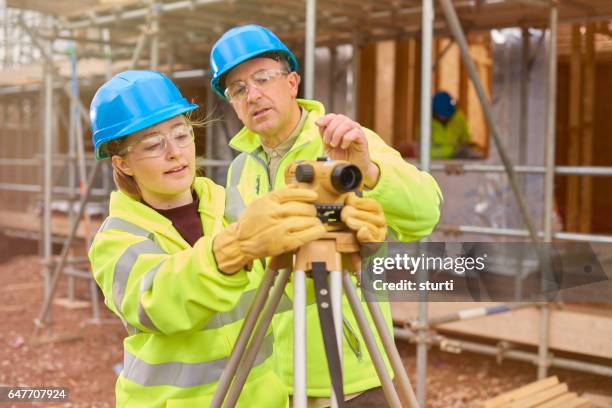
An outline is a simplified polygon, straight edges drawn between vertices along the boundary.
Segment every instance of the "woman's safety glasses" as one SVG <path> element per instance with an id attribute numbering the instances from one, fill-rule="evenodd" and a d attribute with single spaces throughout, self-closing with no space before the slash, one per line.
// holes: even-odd
<path id="1" fill-rule="evenodd" d="M 125 147 L 119 154 L 132 153 L 135 158 L 154 158 L 163 155 L 166 150 L 169 140 L 180 148 L 185 148 L 190 146 L 194 141 L 194 134 L 192 126 L 185 124 L 174 127 L 167 135 L 159 133 L 144 136 L 143 138 Z"/>

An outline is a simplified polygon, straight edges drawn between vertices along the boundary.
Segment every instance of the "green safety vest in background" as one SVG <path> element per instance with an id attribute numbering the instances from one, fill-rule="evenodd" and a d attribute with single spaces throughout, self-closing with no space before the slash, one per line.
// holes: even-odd
<path id="1" fill-rule="evenodd" d="M 432 117 L 431 154 L 431 159 L 446 159 L 453 158 L 456 150 L 459 146 L 469 144 L 471 140 L 471 136 L 467 124 L 465 116 L 459 109 L 450 118 L 446 125 Z"/>
<path id="2" fill-rule="evenodd" d="M 431 176 L 404 161 L 398 152 L 390 147 L 375 133 L 364 128 L 368 139 L 371 159 L 380 167 L 380 177 L 376 188 L 364 192 L 364 196 L 376 199 L 383 207 L 391 236 L 401 241 L 414 241 L 429 235 L 439 220 L 439 207 L 442 197 L 439 187 Z M 274 189 L 285 187 L 284 173 L 287 166 L 296 160 L 313 160 L 323 154 L 323 144 L 315 121 L 326 113 L 320 102 L 298 99 L 298 104 L 306 109 L 308 116 L 301 132 L 288 153 L 280 160 L 276 174 L 269 174 L 265 155 L 258 135 L 244 128 L 231 140 L 230 146 L 242 152 L 232 163 L 228 173 L 226 216 L 230 221 L 236 220 L 245 207 L 255 199 Z M 345 296 L 343 296 L 344 333 L 343 339 L 344 393 L 351 394 L 381 385 L 361 335 L 357 330 L 358 326 Z M 308 279 L 309 304 L 307 310 L 307 392 L 309 396 L 321 397 L 330 396 L 330 382 L 316 305 L 312 301 L 312 280 Z M 273 323 L 275 342 L 274 353 L 276 369 L 288 388 L 293 389 L 293 312 L 276 314 Z M 389 331 L 393 330 L 389 303 L 380 303 Z M 289 283 L 286 294 L 292 297 L 293 287 Z M 376 335 L 379 347 L 382 351 L 380 339 Z M 367 312 L 371 327 L 375 327 Z"/>
<path id="3" fill-rule="evenodd" d="M 207 178 L 196 178 L 193 187 L 199 197 L 199 209 L 204 235 L 191 247 L 182 237 L 169 220 L 151 208 L 119 191 L 111 193 L 109 215 L 95 237 L 89 255 L 95 280 L 103 290 L 106 304 L 124 322 L 129 334 L 124 341 L 124 365 L 116 385 L 117 407 L 204 407 L 209 405 L 218 380 L 230 354 L 263 272 L 257 261 L 252 272 L 240 271 L 232 276 L 218 272 L 212 251 L 212 237 L 224 228 L 225 191 Z M 287 389 L 272 369 L 273 332 L 269 330 L 238 402 L 239 407 L 284 407 L 288 405 Z"/>

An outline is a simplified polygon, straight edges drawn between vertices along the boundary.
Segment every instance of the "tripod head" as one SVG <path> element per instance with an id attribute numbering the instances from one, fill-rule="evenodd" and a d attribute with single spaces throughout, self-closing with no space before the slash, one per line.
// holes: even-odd
<path id="1" fill-rule="evenodd" d="M 359 192 L 363 189 L 362 173 L 358 167 L 346 161 L 331 160 L 326 157 L 320 157 L 315 160 L 302 160 L 293 162 L 287 169 L 285 173 L 286 184 L 296 184 L 303 188 L 311 189 L 317 192 L 319 198 L 315 204 L 318 217 L 330 231 L 347 229 L 340 220 L 340 213 L 346 201 L 347 195 L 352 192 Z"/>

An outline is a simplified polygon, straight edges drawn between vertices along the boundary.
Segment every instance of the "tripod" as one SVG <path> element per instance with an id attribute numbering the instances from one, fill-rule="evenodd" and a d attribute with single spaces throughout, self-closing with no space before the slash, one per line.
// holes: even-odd
<path id="1" fill-rule="evenodd" d="M 293 310 L 294 316 L 294 407 L 303 408 L 307 407 L 306 382 L 306 273 L 313 274 L 317 303 L 332 385 L 332 407 L 342 407 L 344 403 L 342 384 L 342 368 L 340 358 L 342 354 L 342 289 L 344 289 L 380 381 L 388 404 L 394 408 L 402 406 L 398 394 L 386 369 L 384 361 L 367 320 L 349 271 L 356 274 L 360 267 L 359 243 L 352 232 L 339 231 L 326 233 L 323 238 L 308 243 L 299 248 L 295 254 L 295 264 L 292 253 L 273 257 L 248 312 L 231 355 L 220 379 L 210 407 L 219 408 L 225 402 L 226 407 L 233 407 L 236 403 L 292 272 L 294 288 Z M 367 301 L 367 305 L 396 377 L 405 404 L 411 408 L 419 407 L 392 337 L 387 328 L 378 304 L 373 300 L 373 296 L 363 291 Z M 329 286 L 327 286 L 327 274 L 329 274 Z"/>

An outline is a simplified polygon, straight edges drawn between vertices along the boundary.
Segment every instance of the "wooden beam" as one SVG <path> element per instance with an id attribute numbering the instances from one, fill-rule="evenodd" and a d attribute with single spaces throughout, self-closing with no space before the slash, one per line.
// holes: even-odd
<path id="1" fill-rule="evenodd" d="M 374 103 L 372 107 L 375 111 L 375 118 L 374 129 L 388 145 L 393 145 L 394 98 L 395 88 L 395 42 L 391 40 L 377 43 L 376 64 L 376 86 Z"/>
<path id="2" fill-rule="evenodd" d="M 513 403 L 509 404 L 503 408 L 534 408 L 545 402 L 560 396 L 567 392 L 568 388 L 566 384 L 562 383 L 550 388 L 541 391 L 532 395 L 526 397 Z"/>
<path id="3" fill-rule="evenodd" d="M 367 43 L 358 49 L 359 66 L 357 79 L 358 85 L 357 118 L 359 123 L 363 126 L 373 129 L 375 123 L 373 101 L 375 100 L 376 88 L 376 54 L 377 50 L 376 43 Z"/>
<path id="4" fill-rule="evenodd" d="M 558 378 L 555 375 L 547 378 L 531 383 L 514 390 L 509 391 L 498 396 L 487 400 L 484 404 L 482 408 L 497 408 L 518 400 L 537 392 L 550 388 L 559 384 Z"/>
<path id="5" fill-rule="evenodd" d="M 591 23 L 587 25 L 585 37 L 585 54 L 583 108 L 583 130 L 581 159 L 581 164 L 585 166 L 590 166 L 593 162 L 594 105 L 595 99 L 595 45 L 594 38 L 595 24 Z M 581 208 L 580 231 L 584 233 L 590 233 L 592 224 L 592 176 L 584 176 L 582 180 L 581 195 Z"/>
<path id="6" fill-rule="evenodd" d="M 416 83 L 416 39 L 404 39 L 397 42 L 396 49 L 395 80 L 395 88 L 394 121 L 395 125 L 394 132 L 394 140 L 397 145 L 406 143 L 416 140 L 415 134 L 415 127 L 414 104 L 417 103 L 415 91 Z"/>
<path id="7" fill-rule="evenodd" d="M 467 88 L 467 96 L 465 112 L 469 129 L 472 135 L 472 141 L 482 147 L 486 152 L 488 145 L 488 129 L 483 110 L 471 80 Z M 487 95 L 490 100 L 491 92 L 492 62 L 490 58 L 490 44 L 487 40 L 489 36 L 487 33 L 482 35 L 472 35 L 468 36 L 470 54 L 475 64 Z"/>
<path id="8" fill-rule="evenodd" d="M 460 70 L 461 58 L 459 48 L 456 44 L 452 43 L 452 40 L 448 38 L 442 38 L 439 43 L 440 47 L 439 50 L 440 53 L 446 50 L 445 54 L 439 59 L 436 72 L 437 82 L 437 90 L 444 90 L 450 93 L 454 98 L 458 98 L 460 91 Z"/>
<path id="9" fill-rule="evenodd" d="M 570 62 L 569 95 L 568 101 L 569 105 L 569 135 L 567 155 L 567 164 L 570 166 L 576 166 L 580 164 L 581 142 L 582 110 L 582 81 L 581 40 L 582 36 L 580 30 L 581 28 L 579 24 L 572 25 L 571 44 L 571 58 Z M 567 182 L 566 209 L 566 230 L 575 232 L 579 231 L 580 203 L 580 188 L 581 176 L 568 176 Z"/>

